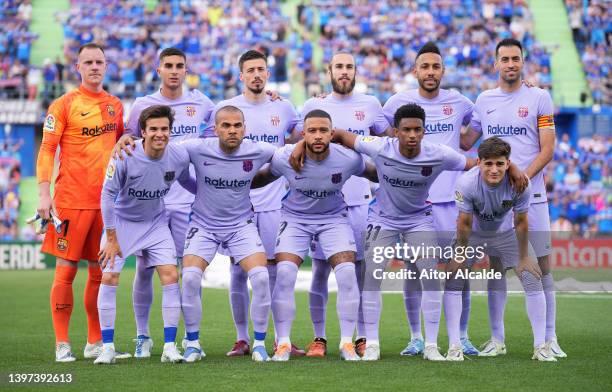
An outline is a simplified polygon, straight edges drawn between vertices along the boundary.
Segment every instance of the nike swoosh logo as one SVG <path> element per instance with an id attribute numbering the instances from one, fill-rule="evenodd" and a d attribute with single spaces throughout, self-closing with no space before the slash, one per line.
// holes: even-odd
<path id="1" fill-rule="evenodd" d="M 307 177 L 302 177 L 296 176 L 294 177 L 296 181 L 297 180 L 305 179 Z"/>
<path id="2" fill-rule="evenodd" d="M 203 161 L 203 165 L 206 166 L 210 166 L 214 165 L 214 163 L 204 162 Z"/>
<path id="3" fill-rule="evenodd" d="M 82 111 L 81 116 L 85 116 L 89 114 L 91 112 L 87 112 L 83 113 Z"/>
<path id="4" fill-rule="evenodd" d="M 395 165 L 387 163 L 388 162 L 384 162 L 384 166 L 395 166 Z"/>
<path id="5" fill-rule="evenodd" d="M 487 110 L 486 113 L 489 114 L 497 110 L 495 109 L 490 109 L 492 110 Z"/>
<path id="6" fill-rule="evenodd" d="M 140 175 L 136 176 L 131 176 L 129 177 L 131 181 L 132 180 L 142 177 L 144 175 Z"/>

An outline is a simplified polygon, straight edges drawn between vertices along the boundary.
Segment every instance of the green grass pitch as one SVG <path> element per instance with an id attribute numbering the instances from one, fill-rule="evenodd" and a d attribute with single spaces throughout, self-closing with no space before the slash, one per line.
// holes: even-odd
<path id="1" fill-rule="evenodd" d="M 385 295 L 381 331 L 382 360 L 369 363 L 346 363 L 338 360 L 338 325 L 335 314 L 335 295 L 331 296 L 328 311 L 328 336 L 330 352 L 327 359 L 293 359 L 287 363 L 254 363 L 248 358 L 225 358 L 235 338 L 226 290 L 203 289 L 203 318 L 201 336 L 207 358 L 196 364 L 161 364 L 159 359 L 163 342 L 159 287 L 156 283 L 156 295 L 151 318 L 152 334 L 155 344 L 151 360 L 120 360 L 116 365 L 100 367 L 81 357 L 86 337 L 85 316 L 82 303 L 82 294 L 87 270 L 80 269 L 75 284 L 75 309 L 72 316 L 71 337 L 78 361 L 70 364 L 54 364 L 54 343 L 49 306 L 49 292 L 53 271 L 1 271 L 0 276 L 1 299 L 0 338 L 0 390 L 48 390 L 109 391 L 136 390 L 140 391 L 243 390 L 321 391 L 326 390 L 384 391 L 399 390 L 446 391 L 612 391 L 612 378 L 610 374 L 612 339 L 612 296 L 598 295 L 558 295 L 558 319 L 557 328 L 560 340 L 569 357 L 556 363 L 540 363 L 531 360 L 531 331 L 526 315 L 522 296 L 510 295 L 506 312 L 506 341 L 509 353 L 501 358 L 472 358 L 460 363 L 432 363 L 419 358 L 405 358 L 398 356 L 409 336 L 401 295 Z M 133 351 L 134 324 L 130 294 L 133 271 L 127 269 L 122 276 L 118 297 L 116 344 L 117 349 Z M 16 373 L 72 373 L 74 381 L 68 386 L 8 385 L 7 374 Z M 473 296 L 470 326 L 471 339 L 479 345 L 489 337 L 485 296 Z M 310 340 L 312 333 L 305 293 L 297 293 L 297 316 L 293 329 L 293 341 L 303 348 Z M 441 321 L 439 345 L 445 353 L 447 345 L 445 323 Z"/>

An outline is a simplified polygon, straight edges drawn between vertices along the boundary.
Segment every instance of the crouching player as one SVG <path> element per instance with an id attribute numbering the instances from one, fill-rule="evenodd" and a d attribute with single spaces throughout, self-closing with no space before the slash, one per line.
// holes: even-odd
<path id="1" fill-rule="evenodd" d="M 377 180 L 375 169 L 372 165 L 366 165 L 361 155 L 336 144 L 330 144 L 334 133 L 330 115 L 322 110 L 314 110 L 305 115 L 302 134 L 305 139 L 296 145 L 285 146 L 276 152 L 270 167 L 260 173 L 267 183 L 281 176 L 286 178 L 290 187 L 290 193 L 282 202 L 281 221 L 276 244 L 277 278 L 272 297 L 272 309 L 278 341 L 278 346 L 272 361 L 287 361 L 291 354 L 290 332 L 295 315 L 295 297 L 294 293 L 298 270 L 313 240 L 317 240 L 325 257 L 333 268 L 338 284 L 337 311 L 340 324 L 340 354 L 342 359 L 353 361 L 361 360 L 355 351 L 352 341 L 353 333 L 356 326 L 359 304 L 359 290 L 355 270 L 355 241 L 348 216 L 347 207 L 342 194 L 342 186 L 353 174 Z M 304 166 L 300 172 L 296 172 L 289 163 L 289 158 L 294 150 L 306 148 Z"/>
<path id="2" fill-rule="evenodd" d="M 270 360 L 265 348 L 265 342 L 270 306 L 270 293 L 266 254 L 253 219 L 254 215 L 249 197 L 253 177 L 262 166 L 270 161 L 276 149 L 272 144 L 248 140 L 244 142 L 245 126 L 243 111 L 233 106 L 224 106 L 215 113 L 215 131 L 219 138 L 193 139 L 183 143 L 196 170 L 197 192 L 193 208 L 192 219 L 186 235 L 182 274 L 183 283 L 182 302 L 186 333 L 184 358 L 188 362 L 195 362 L 203 357 L 199 339 L 200 324 L 202 316 L 201 283 L 203 273 L 221 247 L 235 260 L 247 275 L 252 287 L 251 316 L 254 334 L 252 359 L 258 362 Z"/>
<path id="3" fill-rule="evenodd" d="M 173 119 L 172 109 L 167 106 L 153 106 L 140 113 L 139 124 L 144 141 L 137 144 L 133 154 L 124 160 L 112 159 L 108 166 L 101 199 L 102 213 L 105 230 L 98 259 L 104 272 L 97 302 L 103 341 L 102 353 L 93 363 L 98 364 L 115 363 L 115 351 L 113 342 L 116 313 L 116 294 L 120 273 L 127 257 L 139 251 L 144 255 L 138 262 L 144 262 L 146 268 L 156 268 L 162 285 L 162 309 L 165 342 L 161 362 L 183 362 L 183 357 L 176 348 L 175 341 L 181 308 L 174 242 L 168 226 L 163 199 L 176 179 L 195 193 L 195 183 L 189 179 L 189 159 L 186 150 L 176 145 L 168 145 Z"/>
<path id="4" fill-rule="evenodd" d="M 541 273 L 528 240 L 528 213 L 531 188 L 519 193 L 512 188 L 507 173 L 511 148 L 508 143 L 497 137 L 493 137 L 484 141 L 478 148 L 478 167 L 474 167 L 460 178 L 456 185 L 456 202 L 459 212 L 456 243 L 456 247 L 484 247 L 483 251 L 491 256 L 492 264 L 497 266 L 501 273 L 505 275 L 505 269 L 514 268 L 523 286 L 525 293 L 527 314 L 530 321 L 534 337 L 534 351 L 533 358 L 542 361 L 557 361 L 545 344 L 546 314 L 546 303 L 541 278 Z M 449 337 L 449 350 L 446 360 L 463 360 L 459 331 L 464 277 L 455 274 L 459 269 L 465 270 L 465 266 L 453 260 L 448 266 L 447 272 L 455 273 L 454 278 L 447 280 L 444 301 Z M 489 305 L 490 311 L 489 317 L 493 336 L 487 345 L 496 348 L 489 356 L 505 354 L 503 316 L 504 309 L 492 313 Z M 514 212 L 514 231 L 510 219 L 510 211 Z M 489 290 L 489 301 L 496 295 Z M 491 350 L 483 350 L 480 355 L 485 355 Z M 488 279 L 490 289 L 492 279 Z"/>

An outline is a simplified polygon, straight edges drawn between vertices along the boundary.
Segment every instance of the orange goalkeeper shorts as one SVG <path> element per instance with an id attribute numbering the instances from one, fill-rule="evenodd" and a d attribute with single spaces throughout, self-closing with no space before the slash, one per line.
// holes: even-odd
<path id="1" fill-rule="evenodd" d="M 50 224 L 45 235 L 41 251 L 64 259 L 76 262 L 83 259 L 93 261 L 98 260 L 98 254 L 100 247 L 100 242 L 103 230 L 103 222 L 100 209 L 76 209 L 56 208 L 59 217 L 64 223 L 61 228 L 61 232 L 57 233 L 54 226 Z"/>

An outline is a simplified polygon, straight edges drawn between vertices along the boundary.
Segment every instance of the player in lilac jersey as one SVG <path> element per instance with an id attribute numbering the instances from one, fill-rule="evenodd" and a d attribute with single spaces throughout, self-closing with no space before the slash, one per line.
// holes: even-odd
<path id="1" fill-rule="evenodd" d="M 425 141 L 443 144 L 458 152 L 460 151 L 460 137 L 462 128 L 470 123 L 473 105 L 469 99 L 454 90 L 441 89 L 440 84 L 445 71 L 442 57 L 436 44 L 429 42 L 422 47 L 417 54 L 413 74 L 419 84 L 419 88 L 397 93 L 384 104 L 384 112 L 387 119 L 392 122 L 396 109 L 405 104 L 416 103 L 426 111 Z M 460 172 L 444 171 L 436 180 L 430 189 L 428 199 L 432 204 L 433 219 L 440 245 L 445 246 L 449 244 L 456 229 L 456 221 L 458 214 L 454 201 L 453 189 Z M 417 355 L 423 353 L 424 343 L 421 332 L 421 295 L 422 289 L 418 280 L 406 279 L 404 289 L 404 303 L 411 331 L 411 340 L 401 355 Z M 470 305 L 469 281 L 466 282 L 463 298 L 463 308 L 461 322 L 461 339 L 465 355 L 477 355 L 478 351 L 469 340 L 467 333 Z"/>
<path id="2" fill-rule="evenodd" d="M 173 109 L 175 118 L 170 135 L 170 143 L 176 143 L 186 139 L 198 137 L 204 124 L 209 123 L 214 105 L 210 99 L 197 90 L 185 91 L 183 85 L 187 71 L 187 60 L 184 52 L 176 48 L 166 48 L 160 52 L 157 72 L 161 80 L 161 87 L 156 93 L 143 97 L 137 98 L 131 108 L 126 127 L 126 136 L 118 143 L 117 148 L 122 148 L 128 155 L 132 149 L 126 148 L 126 144 L 133 144 L 132 138 L 141 137 L 138 121 L 141 112 L 148 107 L 155 105 L 167 105 Z M 153 343 L 149 333 L 149 314 L 153 299 L 153 270 L 140 268 L 144 263 L 138 263 L 132 293 L 134 311 L 137 327 L 137 334 L 135 354 L 136 359 L 150 357 L 150 353 Z M 183 253 L 185 234 L 188 224 L 194 196 L 175 183 L 164 199 L 169 225 L 175 245 L 177 257 L 181 258 Z"/>
<path id="3" fill-rule="evenodd" d="M 265 340 L 270 309 L 270 291 L 265 251 L 255 225 L 249 194 L 253 177 L 261 167 L 270 161 L 276 149 L 272 144 L 249 140 L 243 141 L 245 133 L 244 117 L 240 109 L 233 106 L 225 106 L 215 113 L 215 131 L 219 138 L 212 138 L 189 140 L 183 143 L 196 170 L 197 191 L 189 228 L 186 236 L 182 274 L 183 281 L 182 302 L 187 341 L 184 356 L 187 363 L 202 359 L 202 352 L 199 341 L 199 333 L 202 314 L 201 283 L 203 272 L 213 259 L 218 249 L 222 247 L 235 263 L 245 271 L 252 286 L 251 317 L 253 324 L 254 337 L 252 357 L 254 361 L 269 361 L 265 348 Z"/>
<path id="4" fill-rule="evenodd" d="M 325 258 L 334 269 L 338 286 L 337 309 L 340 326 L 340 354 L 342 359 L 353 361 L 361 359 L 356 353 L 352 342 L 359 304 L 359 291 L 355 269 L 355 240 L 348 216 L 347 207 L 341 190 L 345 182 L 353 175 L 367 176 L 371 179 L 376 179 L 374 166 L 366 164 L 359 154 L 330 142 L 333 135 L 331 116 L 326 112 L 316 108 L 305 115 L 304 120 L 303 141 L 296 146 L 286 146 L 276 152 L 270 166 L 261 174 L 268 182 L 283 175 L 290 185 L 290 194 L 283 200 L 282 219 L 276 243 L 276 255 L 278 275 L 273 294 L 272 307 L 278 340 L 278 346 L 272 359 L 276 361 L 287 361 L 291 353 L 290 331 L 295 315 L 295 303 L 294 292 L 298 269 L 308 251 L 312 241 L 317 240 Z M 288 159 L 295 148 L 305 149 L 305 162 L 299 173 L 289 165 Z"/>
<path id="5" fill-rule="evenodd" d="M 98 297 L 98 308 L 103 339 L 102 354 L 93 362 L 97 364 L 115 363 L 115 353 L 113 341 L 116 309 L 116 292 L 120 274 L 126 257 L 140 251 L 142 255 L 137 261 L 142 269 L 157 270 L 162 286 L 162 314 L 164 322 L 165 343 L 161 362 L 182 362 L 183 358 L 176 348 L 175 342 L 181 307 L 174 245 L 168 225 L 163 199 L 177 179 L 183 184 L 189 182 L 188 152 L 178 146 L 168 143 L 173 122 L 172 108 L 165 106 L 152 106 L 141 113 L 139 123 L 144 141 L 137 143 L 132 155 L 125 160 L 113 159 L 109 164 L 102 192 L 101 205 L 105 229 L 100 252 L 100 262 L 103 269 L 102 283 Z M 195 183 L 189 188 L 195 193 Z"/>
<path id="6" fill-rule="evenodd" d="M 546 299 L 546 341 L 552 353 L 557 357 L 566 357 L 557 340 L 555 324 L 556 314 L 556 306 L 553 277 L 550 268 L 551 241 L 550 234 L 550 224 L 543 170 L 552 159 L 555 145 L 554 109 L 551 97 L 547 91 L 537 88 L 528 88 L 522 84 L 522 71 L 524 64 L 521 42 L 513 39 L 504 39 L 497 44 L 495 55 L 495 68 L 499 73 L 498 88 L 482 92 L 477 99 L 471 124 L 472 131 L 462 136 L 462 145 L 469 149 L 481 135 L 485 139 L 495 136 L 501 137 L 512 146 L 512 161 L 530 177 L 532 185 L 532 195 L 529 210 L 529 237 L 536 254 L 542 273 L 542 282 Z M 502 314 L 506 301 L 505 280 L 493 281 L 489 296 L 490 306 L 497 315 Z M 491 355 L 496 351 L 494 346 L 484 347 Z"/>
<path id="7" fill-rule="evenodd" d="M 541 273 L 528 239 L 528 212 L 531 193 L 530 187 L 520 194 L 511 187 L 507 174 L 511 149 L 510 145 L 497 136 L 483 141 L 478 150 L 478 166 L 463 175 L 456 183 L 456 202 L 460 211 L 455 244 L 455 259 L 448 264 L 447 272 L 453 274 L 452 278 L 446 280 L 445 303 L 445 313 L 449 326 L 449 349 L 446 360 L 460 361 L 464 359 L 460 343 L 459 332 L 461 292 L 466 269 L 464 262 L 470 249 L 483 248 L 483 252 L 498 260 L 504 267 L 498 277 L 488 278 L 492 280 L 499 278 L 510 268 L 514 269 L 524 288 L 526 308 L 534 336 L 534 351 L 533 358 L 542 361 L 557 361 L 545 343 L 546 304 L 541 279 Z M 492 340 L 498 348 L 500 353 L 505 353 L 503 321 L 490 319 L 493 333 Z M 511 212 L 514 212 L 514 231 L 511 225 Z"/>
<path id="8" fill-rule="evenodd" d="M 437 245 L 437 239 L 429 234 L 434 231 L 431 205 L 427 201 L 429 188 L 443 170 L 467 170 L 476 163 L 446 146 L 422 141 L 424 135 L 425 111 L 415 103 L 399 107 L 394 116 L 395 137 L 357 136 L 349 132 L 339 131 L 335 132 L 335 140 L 356 151 L 368 155 L 375 163 L 380 184 L 369 213 L 365 249 L 366 253 L 364 283 L 362 294 L 362 302 L 367 341 L 363 360 L 379 360 L 380 354 L 378 327 L 382 304 L 380 289 L 382 283 L 378 272 L 382 271 L 389 259 L 378 260 L 375 256 L 378 250 L 405 244 L 417 246 L 421 245 L 423 249 Z M 446 359 L 438 352 L 437 343 L 441 305 L 441 283 L 435 272 L 437 259 L 412 253 L 409 267 L 421 273 L 423 286 L 422 305 L 425 323 L 425 342 L 424 359 L 442 361 Z"/>
<path id="9" fill-rule="evenodd" d="M 315 109 L 321 109 L 330 114 L 334 127 L 346 130 L 359 135 L 380 135 L 391 129 L 383 114 L 382 107 L 376 97 L 354 92 L 357 69 L 354 57 L 347 53 L 337 53 L 331 59 L 328 69 L 333 91 L 324 98 L 312 98 L 305 102 L 301 112 L 305 114 Z M 328 293 L 327 284 L 331 266 L 324 257 L 320 246 L 313 242 L 314 251 L 312 255 L 312 279 L 309 294 L 309 304 L 315 339 L 310 345 L 306 355 L 312 357 L 325 357 L 326 349 L 325 319 Z M 368 205 L 372 199 L 369 180 L 354 176 L 347 180 L 342 189 L 355 239 L 357 250 L 355 268 L 358 275 L 358 282 L 361 288 L 360 273 L 364 256 L 362 235 L 367 225 Z M 357 352 L 360 356 L 365 348 L 365 333 L 363 325 L 363 317 L 360 306 L 355 345 Z M 296 128 L 301 131 L 303 127 L 303 122 L 299 122 Z"/>
<path id="10" fill-rule="evenodd" d="M 278 146 L 284 146 L 286 138 L 295 138 L 294 128 L 300 118 L 290 101 L 274 99 L 266 93 L 265 88 L 269 75 L 266 56 L 256 50 L 249 50 L 239 57 L 240 80 L 244 83 L 243 93 L 235 97 L 218 103 L 215 107 L 213 114 L 222 107 L 230 105 L 237 107 L 245 114 L 245 138 L 257 141 L 262 141 Z M 274 286 L 276 274 L 276 267 L 274 259 L 274 245 L 280 221 L 281 200 L 286 193 L 286 183 L 284 179 L 280 179 L 263 188 L 251 190 L 250 197 L 255 213 L 254 221 L 267 254 L 270 288 L 271 293 Z M 230 356 L 239 356 L 248 354 L 250 349 L 248 343 L 248 313 L 249 297 L 246 274 L 237 264 L 231 263 L 230 300 L 233 318 L 237 333 L 236 341 L 233 348 L 226 354 Z M 294 347 L 293 355 L 304 355 L 303 351 Z M 213 126 L 206 128 L 206 136 L 210 136 L 213 131 Z"/>

